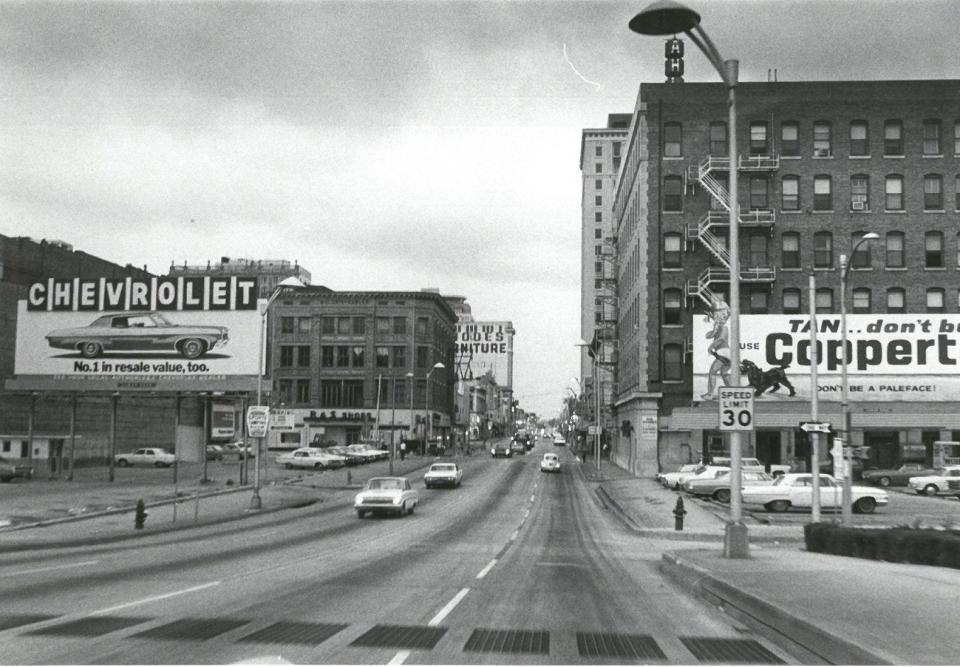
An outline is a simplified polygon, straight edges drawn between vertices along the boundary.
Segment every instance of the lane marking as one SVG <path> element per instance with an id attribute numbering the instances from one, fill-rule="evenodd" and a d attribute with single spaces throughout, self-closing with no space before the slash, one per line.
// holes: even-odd
<path id="1" fill-rule="evenodd" d="M 410 656 L 411 651 L 407 650 L 399 651 L 386 665 L 402 665 L 406 659 Z"/>
<path id="2" fill-rule="evenodd" d="M 476 579 L 480 579 L 484 578 L 497 563 L 497 559 L 493 559 L 486 565 L 476 577 Z"/>
<path id="3" fill-rule="evenodd" d="M 518 529 L 514 531 L 514 532 L 509 539 L 510 543 L 516 540 L 519 535 L 519 527 Z"/>
<path id="4" fill-rule="evenodd" d="M 126 608 L 169 598 L 202 590 L 220 585 L 221 581 L 216 581 L 164 594 L 157 595 L 99 610 L 91 613 L 91 615 L 104 614 Z"/>
<path id="5" fill-rule="evenodd" d="M 470 588 L 462 588 L 457 594 L 442 610 L 427 623 L 428 627 L 434 627 L 440 624 L 443 620 L 459 603 L 469 592 Z"/>
<path id="6" fill-rule="evenodd" d="M 99 560 L 94 560 L 90 561 L 87 561 L 71 564 L 24 570 L 12 573 L 12 576 L 52 571 L 92 565 L 99 563 Z"/>

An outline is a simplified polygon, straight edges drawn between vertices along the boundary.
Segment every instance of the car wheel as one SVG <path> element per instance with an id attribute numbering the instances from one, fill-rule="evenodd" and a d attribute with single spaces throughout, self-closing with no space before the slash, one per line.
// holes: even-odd
<path id="1" fill-rule="evenodd" d="M 425 483 L 425 488 L 427 489 L 431 489 L 431 484 L 427 483 Z"/>
<path id="2" fill-rule="evenodd" d="M 321 471 L 323 468 L 323 464 L 321 463 L 317 463 L 314 465 L 314 469 L 318 471 Z"/>
<path id="3" fill-rule="evenodd" d="M 731 493 L 729 489 L 719 489 L 714 492 L 713 497 L 717 502 L 726 503 L 730 502 Z"/>
<path id="4" fill-rule="evenodd" d="M 179 344 L 181 354 L 187 358 L 194 359 L 202 355 L 206 350 L 207 346 L 206 342 L 200 339 L 186 339 Z"/>
<path id="5" fill-rule="evenodd" d="M 117 465 L 121 467 L 127 467 L 131 464 L 125 459 L 120 459 L 117 461 Z"/>
<path id="6" fill-rule="evenodd" d="M 359 519 L 363 519 L 365 516 L 365 511 L 363 510 L 358 509 L 357 512 L 358 517 Z"/>
<path id="7" fill-rule="evenodd" d="M 413 503 L 410 507 L 408 511 L 408 514 L 413 515 L 416 507 L 416 503 Z"/>
<path id="8" fill-rule="evenodd" d="M 84 358 L 94 358 L 100 356 L 103 350 L 102 346 L 98 343 L 90 341 L 88 342 L 80 343 L 79 350 Z"/>
<path id="9" fill-rule="evenodd" d="M 870 497 L 863 497 L 856 501 L 853 506 L 853 510 L 858 513 L 865 514 L 869 514 L 873 512 L 877 504 L 874 498 Z"/>
<path id="10" fill-rule="evenodd" d="M 929 484 L 923 488 L 923 493 L 928 496 L 935 496 L 939 493 L 939 488 L 934 484 Z"/>
<path id="11" fill-rule="evenodd" d="M 154 466 L 158 468 L 162 467 L 166 467 L 166 465 L 168 465 L 161 461 L 156 461 L 154 464 Z"/>
<path id="12" fill-rule="evenodd" d="M 886 487 L 890 486 L 891 481 L 889 477 L 885 476 L 878 478 L 878 484 L 882 487 Z"/>
<path id="13" fill-rule="evenodd" d="M 289 463 L 285 463 L 284 466 L 288 470 L 293 468 L 293 466 Z"/>
<path id="14" fill-rule="evenodd" d="M 769 511 L 774 512 L 778 512 L 780 513 L 785 512 L 789 509 L 790 505 L 789 501 L 785 500 L 776 500 L 772 501 L 765 506 Z"/>

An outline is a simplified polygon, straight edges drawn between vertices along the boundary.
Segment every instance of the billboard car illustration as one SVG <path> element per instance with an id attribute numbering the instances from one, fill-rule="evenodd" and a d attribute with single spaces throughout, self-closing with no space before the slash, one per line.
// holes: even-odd
<path id="1" fill-rule="evenodd" d="M 45 337 L 51 347 L 78 351 L 85 358 L 96 358 L 107 352 L 174 351 L 189 359 L 197 358 L 216 347 L 225 345 L 228 340 L 228 328 L 219 326 L 179 325 L 171 322 L 161 313 L 154 311 L 142 312 L 128 312 L 102 315 L 87 326 L 50 331 Z"/>

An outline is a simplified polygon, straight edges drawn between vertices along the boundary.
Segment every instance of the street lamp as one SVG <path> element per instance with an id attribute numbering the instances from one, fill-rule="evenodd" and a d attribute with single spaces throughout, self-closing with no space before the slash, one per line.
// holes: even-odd
<path id="1" fill-rule="evenodd" d="M 736 91 L 739 64 L 738 60 L 723 60 L 710 38 L 700 26 L 700 14 L 672 0 L 660 0 L 650 5 L 631 19 L 628 25 L 632 31 L 645 35 L 671 35 L 683 32 L 697 45 L 720 75 L 728 91 L 729 159 L 729 301 L 730 385 L 740 387 L 740 343 L 739 320 L 740 303 L 739 222 L 737 202 L 738 183 L 737 172 Z M 749 554 L 749 539 L 746 525 L 742 522 L 741 473 L 741 431 L 730 431 L 731 482 L 731 520 L 725 528 L 724 555 L 729 558 L 747 558 Z"/>
<path id="2" fill-rule="evenodd" d="M 257 406 L 262 406 L 262 389 L 264 369 L 265 333 L 268 314 L 270 306 L 275 300 L 286 288 L 297 287 L 305 287 L 304 283 L 295 277 L 291 276 L 279 282 L 273 292 L 260 311 L 261 316 L 259 342 L 259 354 L 257 392 Z M 258 436 L 254 467 L 254 484 L 253 495 L 251 499 L 251 509 L 259 509 L 263 506 L 260 494 L 261 482 L 262 444 L 263 438 Z"/>
<path id="3" fill-rule="evenodd" d="M 847 368 L 848 362 L 847 339 L 846 304 L 845 300 L 847 275 L 850 268 L 845 254 L 840 254 L 840 294 L 841 316 L 841 345 L 843 353 L 841 368 L 842 399 L 841 408 L 846 450 L 844 458 L 844 468 L 842 494 L 842 525 L 852 526 L 852 509 L 851 505 L 852 495 L 852 458 L 851 415 L 849 407 L 849 395 Z M 873 232 L 868 232 L 863 235 L 852 248 L 851 259 L 862 244 L 880 238 L 878 234 Z"/>
<path id="4" fill-rule="evenodd" d="M 430 445 L 432 442 L 432 419 L 430 415 L 430 404 L 429 400 L 430 388 L 430 378 L 434 370 L 441 369 L 445 369 L 445 364 L 438 362 L 426 373 L 425 415 L 427 419 L 427 424 L 425 432 L 427 441 L 425 445 L 426 451 L 423 453 L 426 454 Z"/>
<path id="5" fill-rule="evenodd" d="M 593 350 L 591 344 L 586 342 L 581 339 L 577 344 L 578 347 L 587 347 L 591 349 L 590 355 L 592 359 L 593 381 L 593 390 L 595 401 L 595 451 L 596 469 L 599 476 L 601 466 L 600 460 L 601 450 L 601 430 L 600 407 L 599 366 L 599 362 L 597 356 L 600 350 Z"/>

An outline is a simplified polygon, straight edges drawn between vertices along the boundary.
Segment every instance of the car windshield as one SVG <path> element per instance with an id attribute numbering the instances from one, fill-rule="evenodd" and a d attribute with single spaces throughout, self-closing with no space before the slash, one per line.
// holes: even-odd
<path id="1" fill-rule="evenodd" d="M 434 464 L 431 468 L 432 471 L 446 472 L 450 472 L 455 471 L 455 465 L 451 464 Z"/>
<path id="2" fill-rule="evenodd" d="M 371 490 L 403 490 L 403 481 L 396 479 L 375 479 L 377 478 L 369 480 L 366 487 Z"/>

